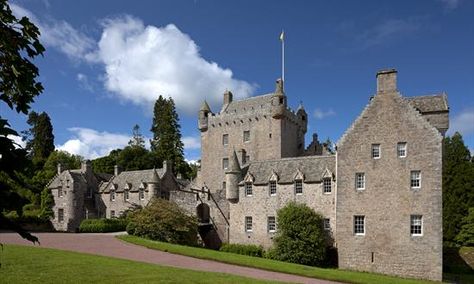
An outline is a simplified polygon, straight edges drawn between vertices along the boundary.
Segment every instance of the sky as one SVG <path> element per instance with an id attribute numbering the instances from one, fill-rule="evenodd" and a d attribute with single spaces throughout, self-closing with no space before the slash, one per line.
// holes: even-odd
<path id="1" fill-rule="evenodd" d="M 106 155 L 113 149 L 124 147 L 131 138 L 133 125 L 138 124 L 147 140 L 153 136 L 150 131 L 153 105 L 159 95 L 174 98 L 179 115 L 186 159 L 192 161 L 200 159 L 200 133 L 197 127 L 197 112 L 203 100 L 207 100 L 214 112 L 219 112 L 225 90 L 230 90 L 236 99 L 271 93 L 275 87 L 275 80 L 282 76 L 280 31 L 285 30 L 285 89 L 289 106 L 295 109 L 302 102 L 308 114 L 307 144 L 311 141 L 312 133 L 317 133 L 322 141 L 328 138 L 336 142 L 359 114 L 376 90 L 376 71 L 388 68 L 398 69 L 398 88 L 403 97 L 447 93 L 450 110 L 450 135 L 459 130 L 470 150 L 474 154 L 474 1 L 464 0 L 377 1 L 183 1 L 114 1 L 16 0 L 9 3 L 16 16 L 28 16 L 41 30 L 40 40 L 46 49 L 43 57 L 33 60 L 39 69 L 44 91 L 32 105 L 32 111 L 48 113 L 52 120 L 56 148 L 91 159 Z M 18 131 L 27 130 L 26 116 L 10 110 L 5 104 L 0 104 L 0 115 L 8 119 L 12 127 Z"/>

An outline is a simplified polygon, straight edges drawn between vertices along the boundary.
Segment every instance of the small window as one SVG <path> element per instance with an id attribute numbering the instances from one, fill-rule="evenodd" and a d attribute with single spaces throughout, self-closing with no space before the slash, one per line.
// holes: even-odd
<path id="1" fill-rule="evenodd" d="M 303 185 L 302 180 L 295 180 L 294 184 L 295 190 L 295 194 L 299 194 L 298 195 L 303 193 Z"/>
<path id="2" fill-rule="evenodd" d="M 323 181 L 323 192 L 327 194 L 330 193 L 331 193 L 332 189 L 332 183 L 331 178 L 324 178 Z"/>
<path id="3" fill-rule="evenodd" d="M 70 186 L 70 181 L 68 180 L 66 180 L 66 187 L 69 188 Z"/>
<path id="4" fill-rule="evenodd" d="M 423 224 L 422 219 L 422 215 L 411 215 L 410 218 L 410 231 L 412 236 L 421 236 L 423 232 L 422 229 Z"/>
<path id="5" fill-rule="evenodd" d="M 140 200 L 144 200 L 145 198 L 144 193 L 144 189 L 140 189 L 139 192 L 139 198 Z"/>
<path id="6" fill-rule="evenodd" d="M 253 192 L 252 185 L 252 183 L 248 182 L 246 183 L 245 184 L 245 192 L 246 196 L 252 196 Z"/>
<path id="7" fill-rule="evenodd" d="M 356 173 L 356 189 L 359 190 L 364 190 L 365 188 L 365 173 Z"/>
<path id="8" fill-rule="evenodd" d="M 250 162 L 250 155 L 245 155 L 244 158 L 244 162 L 243 163 L 245 164 Z"/>
<path id="9" fill-rule="evenodd" d="M 129 200 L 129 192 L 130 191 L 126 190 L 124 192 L 124 200 L 127 201 Z"/>
<path id="10" fill-rule="evenodd" d="M 267 226 L 268 232 L 275 232 L 276 230 L 276 220 L 275 216 L 268 216 L 267 221 Z"/>
<path id="11" fill-rule="evenodd" d="M 330 224 L 330 220 L 329 218 L 325 218 L 324 221 L 324 230 L 329 230 L 331 229 Z"/>
<path id="12" fill-rule="evenodd" d="M 115 211 L 113 210 L 110 211 L 110 216 L 111 218 L 115 218 L 116 216 L 115 215 Z"/>
<path id="13" fill-rule="evenodd" d="M 226 181 L 222 182 L 222 189 L 225 190 L 226 188 L 226 182 L 224 182 Z"/>
<path id="14" fill-rule="evenodd" d="M 110 199 L 111 201 L 115 201 L 115 191 L 113 190 L 111 191 L 110 192 Z"/>
<path id="15" fill-rule="evenodd" d="M 58 208 L 58 222 L 63 222 L 64 220 L 64 209 L 60 208 L 59 210 Z"/>
<path id="16" fill-rule="evenodd" d="M 58 197 L 63 197 L 63 191 L 61 187 L 59 188 L 58 189 Z"/>
<path id="17" fill-rule="evenodd" d="M 245 231 L 250 232 L 251 232 L 253 228 L 252 227 L 253 223 L 252 225 L 252 217 L 250 216 L 246 216 L 245 219 Z"/>
<path id="18" fill-rule="evenodd" d="M 227 134 L 223 134 L 222 138 L 222 142 L 223 146 L 227 146 L 228 145 L 228 141 L 229 135 Z"/>
<path id="19" fill-rule="evenodd" d="M 250 131 L 244 131 L 243 134 L 243 142 L 249 142 L 250 140 Z"/>
<path id="20" fill-rule="evenodd" d="M 277 186 L 276 181 L 270 181 L 269 184 L 269 188 L 270 196 L 275 196 L 277 191 Z"/>
<path id="21" fill-rule="evenodd" d="M 402 158 L 406 157 L 407 153 L 407 143 L 403 142 L 401 142 L 397 144 L 397 151 L 398 157 Z"/>
<path id="22" fill-rule="evenodd" d="M 357 235 L 365 235 L 365 216 L 356 215 L 355 217 L 354 215 L 354 234 Z"/>
<path id="23" fill-rule="evenodd" d="M 411 175 L 410 182 L 411 188 L 420 188 L 421 186 L 421 172 L 419 171 L 411 171 L 410 177 Z"/>
<path id="24" fill-rule="evenodd" d="M 229 169 L 228 168 L 229 162 L 228 158 L 223 158 L 222 163 L 222 168 L 225 170 Z"/>
<path id="25" fill-rule="evenodd" d="M 372 144 L 371 152 L 373 160 L 374 159 L 379 159 L 381 154 L 380 151 L 380 144 Z"/>

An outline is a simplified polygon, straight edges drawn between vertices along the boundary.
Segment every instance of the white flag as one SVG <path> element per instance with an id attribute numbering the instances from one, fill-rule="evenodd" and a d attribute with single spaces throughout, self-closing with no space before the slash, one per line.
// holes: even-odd
<path id="1" fill-rule="evenodd" d="M 280 40 L 283 41 L 284 41 L 284 31 L 282 31 L 280 35 Z"/>

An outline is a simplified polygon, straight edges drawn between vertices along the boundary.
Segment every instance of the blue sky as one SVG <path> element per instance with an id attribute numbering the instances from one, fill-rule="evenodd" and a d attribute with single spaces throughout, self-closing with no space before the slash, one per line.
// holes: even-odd
<path id="1" fill-rule="evenodd" d="M 474 150 L 474 2 L 465 0 L 381 1 L 107 1 L 17 0 L 10 3 L 16 15 L 28 15 L 42 30 L 41 42 L 47 47 L 44 56 L 36 61 L 45 90 L 32 106 L 36 112 L 46 111 L 52 120 L 57 148 L 90 158 L 106 155 L 110 150 L 127 145 L 134 124 L 139 124 L 144 135 L 151 138 L 152 104 L 159 94 L 173 97 L 178 107 L 187 160 L 197 160 L 200 156 L 200 136 L 197 126 L 196 114 L 202 100 L 207 99 L 214 111 L 218 112 L 225 89 L 231 90 L 238 99 L 274 91 L 274 81 L 281 76 L 281 47 L 278 34 L 284 28 L 286 58 L 285 87 L 290 107 L 295 108 L 302 101 L 309 116 L 307 143 L 311 140 L 311 134 L 316 131 L 322 139 L 329 137 L 335 142 L 361 111 L 375 91 L 375 74 L 379 69 L 394 68 L 398 70 L 398 88 L 405 97 L 447 92 L 450 108 L 450 133 L 460 130 L 469 149 Z M 19 131 L 27 129 L 26 116 L 15 113 L 2 104 L 0 112 Z"/>

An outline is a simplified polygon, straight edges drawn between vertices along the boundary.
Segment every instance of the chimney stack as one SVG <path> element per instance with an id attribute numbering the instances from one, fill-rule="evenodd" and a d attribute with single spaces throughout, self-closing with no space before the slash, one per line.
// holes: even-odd
<path id="1" fill-rule="evenodd" d="M 233 100 L 233 95 L 230 91 L 226 90 L 224 93 L 224 105 L 226 105 L 230 104 Z"/>
<path id="2" fill-rule="evenodd" d="M 382 70 L 378 72 L 376 76 L 377 80 L 377 93 L 397 92 L 397 71 L 394 69 L 389 69 L 387 70 Z"/>
<path id="3" fill-rule="evenodd" d="M 114 167 L 114 176 L 118 176 L 121 172 L 121 170 L 120 166 L 116 165 Z"/>
<path id="4" fill-rule="evenodd" d="M 81 171 L 84 173 L 90 173 L 92 172 L 91 161 L 89 160 L 84 160 L 83 162 L 82 160 L 81 167 Z"/>
<path id="5" fill-rule="evenodd" d="M 57 166 L 57 172 L 58 176 L 60 173 L 61 175 L 62 169 L 61 163 L 58 163 Z"/>

